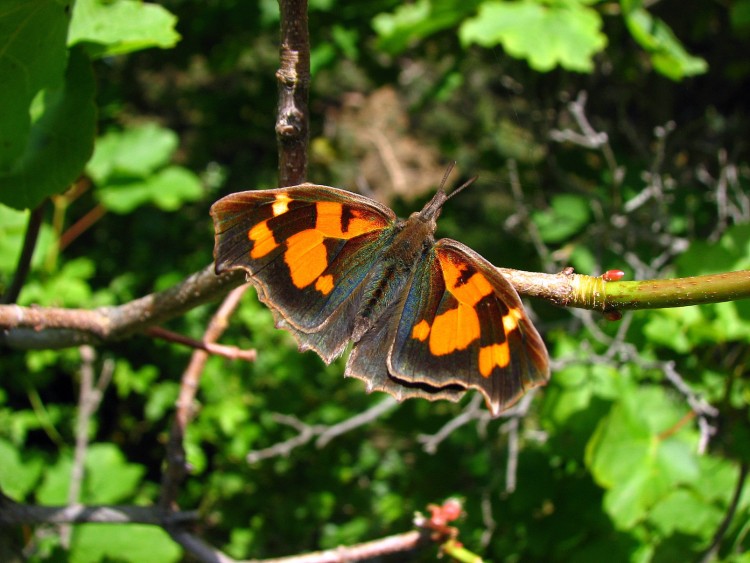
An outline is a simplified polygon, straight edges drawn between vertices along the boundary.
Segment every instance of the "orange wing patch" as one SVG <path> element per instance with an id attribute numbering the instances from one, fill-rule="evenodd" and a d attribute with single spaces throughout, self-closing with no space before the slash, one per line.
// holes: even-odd
<path id="1" fill-rule="evenodd" d="M 508 365 L 510 358 L 510 353 L 507 341 L 500 344 L 492 344 L 488 346 L 479 348 L 479 369 L 482 376 L 489 377 L 496 366 L 502 368 Z"/>
<path id="2" fill-rule="evenodd" d="M 451 255 L 446 253 L 438 253 L 438 258 L 447 291 L 456 298 L 459 306 L 436 316 L 431 324 L 423 319 L 412 328 L 412 338 L 428 343 L 431 355 L 441 356 L 465 349 L 481 337 L 481 328 L 476 308 L 482 299 L 494 293 L 493 287 L 488 279 L 480 272 L 473 269 L 467 270 L 464 261 L 454 261 Z M 482 377 L 489 377 L 495 367 L 506 368 L 510 361 L 509 344 L 505 341 L 480 347 L 478 354 L 478 367 Z M 517 329 L 519 320 L 523 317 L 523 312 L 517 308 L 512 308 L 502 318 L 502 325 L 506 335 Z"/>
<path id="3" fill-rule="evenodd" d="M 250 253 L 251 259 L 258 259 L 265 256 L 279 246 L 273 233 L 269 228 L 266 221 L 262 221 L 251 228 L 248 233 L 249 240 L 253 242 L 253 247 Z"/>
<path id="4" fill-rule="evenodd" d="M 431 329 L 430 324 L 424 319 L 414 326 L 412 333 L 412 338 L 419 340 L 423 342 L 426 340 L 429 335 Z"/>
<path id="5" fill-rule="evenodd" d="M 315 289 L 324 295 L 328 295 L 332 290 L 334 286 L 333 280 L 333 276 L 329 275 L 325 275 L 318 278 L 315 285 Z"/>
<path id="6" fill-rule="evenodd" d="M 384 228 L 387 224 L 373 216 L 367 217 L 360 211 L 347 208 L 349 215 L 348 221 L 344 219 L 344 211 L 342 203 L 332 202 L 318 202 L 316 205 L 317 217 L 315 229 L 324 236 L 330 238 L 344 239 L 348 240 L 361 235 Z"/>
<path id="7" fill-rule="evenodd" d="M 422 341 L 426 340 L 429 334 L 429 347 L 432 354 L 440 356 L 449 354 L 458 350 L 463 350 L 480 337 L 480 324 L 475 308 L 481 299 L 493 293 L 492 287 L 488 280 L 479 272 L 475 272 L 465 280 L 466 272 L 448 256 L 439 253 L 438 258 L 447 290 L 458 300 L 458 307 L 447 311 L 440 315 L 436 316 L 431 326 L 424 320 L 414 327 L 412 336 Z"/>
<path id="8" fill-rule="evenodd" d="M 316 202 L 315 206 L 316 210 L 316 220 L 315 227 L 301 231 L 289 237 L 286 242 L 287 248 L 284 259 L 289 268 L 293 284 L 298 288 L 302 289 L 315 282 L 315 289 L 326 296 L 333 290 L 334 284 L 333 275 L 322 276 L 328 266 L 328 257 L 324 241 L 331 238 L 348 240 L 361 235 L 384 228 L 387 224 L 375 216 L 367 216 L 359 210 L 344 209 L 342 203 L 330 202 Z M 286 212 L 290 199 L 284 194 L 278 194 L 273 205 L 274 214 Z M 270 248 L 264 252 L 269 252 L 274 248 Z M 345 211 L 348 215 L 345 220 Z"/>
<path id="9" fill-rule="evenodd" d="M 292 280 L 295 286 L 301 289 L 315 282 L 328 266 L 326 249 L 323 243 L 324 237 L 320 231 L 308 229 L 290 236 L 287 240 L 287 250 L 284 259 L 289 268 Z"/>

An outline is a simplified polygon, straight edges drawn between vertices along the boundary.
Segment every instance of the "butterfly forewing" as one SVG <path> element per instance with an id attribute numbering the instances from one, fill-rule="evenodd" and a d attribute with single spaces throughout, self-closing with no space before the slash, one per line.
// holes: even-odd
<path id="1" fill-rule="evenodd" d="M 315 349 L 327 361 L 342 351 L 350 336 L 359 285 L 388 243 L 395 216 L 389 209 L 361 196 L 330 187 L 304 184 L 286 189 L 242 192 L 220 199 L 211 209 L 216 231 L 215 260 L 217 273 L 234 268 L 244 268 L 249 274 L 249 280 L 258 288 L 259 296 L 275 313 L 279 325 L 289 329 L 303 347 Z"/>
<path id="2" fill-rule="evenodd" d="M 546 350 L 536 330 L 526 316 L 518 295 L 508 281 L 480 256 L 461 244 L 444 238 L 436 244 L 426 259 L 418 266 L 401 311 L 394 343 L 389 355 L 389 369 L 391 376 L 406 381 L 440 387 L 455 385 L 476 389 L 483 393 L 493 414 L 497 414 L 518 399 L 525 390 L 544 383 L 550 377 Z"/>

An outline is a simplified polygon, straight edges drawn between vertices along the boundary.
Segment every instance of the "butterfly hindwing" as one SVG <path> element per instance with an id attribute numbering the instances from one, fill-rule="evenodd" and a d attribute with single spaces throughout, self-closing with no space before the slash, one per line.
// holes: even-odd
<path id="1" fill-rule="evenodd" d="M 304 184 L 288 188 L 235 193 L 219 200 L 211 209 L 216 231 L 215 260 L 217 273 L 234 268 L 243 268 L 248 272 L 250 281 L 257 287 L 259 296 L 274 312 L 278 325 L 292 331 L 302 348 L 313 348 L 328 362 L 341 353 L 350 337 L 357 306 L 361 282 L 390 242 L 396 217 L 390 209 L 362 196 L 326 186 Z"/>
<path id="2" fill-rule="evenodd" d="M 506 279 L 487 261 L 467 247 L 455 241 L 443 239 L 437 242 L 417 268 L 407 294 L 403 300 L 392 345 L 388 354 L 388 370 L 391 377 L 408 382 L 442 388 L 453 385 L 476 389 L 484 395 L 493 414 L 497 414 L 518 399 L 525 390 L 544 383 L 550 376 L 546 349 L 538 333 L 527 317 L 517 293 Z"/>

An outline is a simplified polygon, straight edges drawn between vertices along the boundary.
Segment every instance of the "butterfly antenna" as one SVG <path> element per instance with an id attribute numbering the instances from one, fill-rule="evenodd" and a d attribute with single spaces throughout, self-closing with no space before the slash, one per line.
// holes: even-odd
<path id="1" fill-rule="evenodd" d="M 451 192 L 447 197 L 447 199 L 450 199 L 471 185 L 479 178 L 475 175 L 469 179 L 463 184 Z"/>
<path id="2" fill-rule="evenodd" d="M 439 191 L 444 192 L 444 187 L 446 183 L 449 176 L 453 170 L 456 165 L 456 161 L 452 161 L 448 166 L 445 172 L 439 187 Z"/>
<path id="3" fill-rule="evenodd" d="M 446 197 L 446 201 L 465 189 L 475 182 L 478 178 L 478 176 L 474 176 L 468 180 L 463 184 L 454 190 Z M 450 174 L 456 166 L 456 161 L 452 161 L 448 166 L 446 172 L 445 172 L 439 187 L 439 192 L 445 192 L 444 187 Z"/>

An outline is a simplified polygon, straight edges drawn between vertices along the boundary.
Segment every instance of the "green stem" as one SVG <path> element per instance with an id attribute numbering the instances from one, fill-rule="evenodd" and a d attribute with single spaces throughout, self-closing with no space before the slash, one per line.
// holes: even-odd
<path id="1" fill-rule="evenodd" d="M 750 270 L 674 279 L 634 281 L 604 282 L 604 310 L 649 309 L 656 308 L 677 307 L 737 300 L 750 297 Z"/>
<path id="2" fill-rule="evenodd" d="M 600 277 L 594 277 L 565 271 L 558 274 L 545 274 L 498 268 L 521 295 L 543 299 L 563 307 L 574 307 L 602 311 L 667 308 L 729 301 L 750 298 L 750 270 L 739 271 L 692 277 L 657 280 L 629 281 L 606 281 Z"/>

